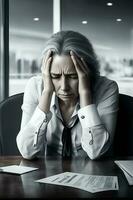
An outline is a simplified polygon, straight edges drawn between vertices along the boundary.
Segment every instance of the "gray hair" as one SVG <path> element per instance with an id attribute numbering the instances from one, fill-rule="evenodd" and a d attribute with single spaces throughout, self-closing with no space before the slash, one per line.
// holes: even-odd
<path id="1" fill-rule="evenodd" d="M 98 60 L 91 43 L 90 42 L 85 36 L 78 32 L 73 31 L 69 30 L 71 31 L 61 31 L 54 34 L 47 40 L 45 47 L 42 53 L 42 55 L 43 57 L 50 48 L 53 53 L 54 56 L 55 54 L 62 55 L 70 55 L 70 51 L 72 51 L 78 56 L 83 58 L 87 64 L 88 67 L 91 72 L 92 76 L 96 78 L 96 76 L 100 74 L 99 69 L 99 64 Z"/>

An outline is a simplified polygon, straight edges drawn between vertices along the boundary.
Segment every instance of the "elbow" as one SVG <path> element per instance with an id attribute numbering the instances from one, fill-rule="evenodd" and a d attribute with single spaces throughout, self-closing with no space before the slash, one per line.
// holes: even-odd
<path id="1" fill-rule="evenodd" d="M 32 159 L 37 158 L 26 154 L 24 154 L 21 156 L 25 159 L 30 160 L 34 160 Z"/>
<path id="2" fill-rule="evenodd" d="M 100 158 L 102 154 L 101 155 L 101 151 L 91 148 L 92 149 L 87 148 L 85 144 L 82 144 L 82 146 L 83 150 L 87 153 L 88 157 L 92 160 L 96 160 Z"/>
<path id="3" fill-rule="evenodd" d="M 36 158 L 36 156 L 35 152 L 31 150 L 31 147 L 30 150 L 26 144 L 26 142 L 21 142 L 19 136 L 17 136 L 16 141 L 18 149 L 20 153 L 24 159 L 31 160 L 35 158 Z"/>
<path id="4" fill-rule="evenodd" d="M 29 160 L 34 160 L 32 159 L 36 158 L 36 156 L 28 153 L 29 152 L 24 152 L 19 149 L 20 152 L 23 158 Z"/>
<path id="5" fill-rule="evenodd" d="M 100 154 L 92 153 L 92 152 L 89 154 L 88 155 L 91 160 L 96 160 L 100 158 L 102 156 Z"/>
<path id="6" fill-rule="evenodd" d="M 97 160 L 101 158 L 107 153 L 107 148 L 106 151 L 102 151 L 101 149 L 101 151 L 97 151 L 93 150 L 90 152 L 86 151 L 87 154 L 91 160 Z"/>

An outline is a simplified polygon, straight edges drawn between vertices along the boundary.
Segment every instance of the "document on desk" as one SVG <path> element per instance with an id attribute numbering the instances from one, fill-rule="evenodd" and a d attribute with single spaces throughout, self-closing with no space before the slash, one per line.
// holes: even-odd
<path id="1" fill-rule="evenodd" d="M 25 173 L 30 172 L 34 170 L 37 170 L 38 168 L 31 167 L 25 166 L 15 165 L 12 165 L 8 166 L 0 167 L 0 173 L 3 172 L 1 173 L 6 173 L 19 174 L 20 175 Z"/>
<path id="2" fill-rule="evenodd" d="M 129 185 L 133 185 L 133 160 L 118 160 L 114 161 L 117 165 L 123 172 L 127 180 Z"/>
<path id="3" fill-rule="evenodd" d="M 118 180 L 117 176 L 105 176 L 89 175 L 77 173 L 69 172 L 65 172 L 60 174 L 59 174 L 45 178 L 37 180 L 36 181 L 36 182 L 52 184 L 59 185 L 67 186 L 76 188 L 80 189 L 93 193 L 103 191 L 113 190 L 117 190 L 119 189 L 118 184 Z"/>

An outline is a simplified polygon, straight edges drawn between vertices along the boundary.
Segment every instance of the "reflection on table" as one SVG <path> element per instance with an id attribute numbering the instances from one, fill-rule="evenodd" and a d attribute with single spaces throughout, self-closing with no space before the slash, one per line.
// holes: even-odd
<path id="1" fill-rule="evenodd" d="M 13 164 L 33 167 L 37 167 L 40 169 L 24 174 L 20 175 L 16 175 L 5 173 L 0 173 L 0 197 L 7 198 L 13 198 L 17 197 L 22 198 L 60 198 L 64 197 L 85 198 L 114 198 L 133 197 L 133 187 L 128 185 L 127 181 L 123 173 L 117 166 L 114 162 L 114 160 L 108 159 L 92 161 L 88 158 L 74 158 L 71 160 L 64 160 L 60 157 L 49 157 L 36 159 L 31 161 L 23 159 L 22 157 L 11 157 L 13 156 L 4 157 L 0 156 L 0 166 L 14 165 Z M 93 175 L 97 175 L 118 176 L 119 187 L 119 191 L 107 191 L 95 193 L 93 194 L 76 188 L 39 183 L 35 182 L 36 180 L 57 174 L 67 171 Z"/>

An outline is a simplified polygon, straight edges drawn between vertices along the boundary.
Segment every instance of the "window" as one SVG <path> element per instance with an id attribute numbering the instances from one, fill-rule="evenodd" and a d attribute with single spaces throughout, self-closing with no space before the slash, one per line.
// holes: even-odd
<path id="1" fill-rule="evenodd" d="M 34 75 L 40 73 L 40 59 L 41 53 L 44 47 L 44 44 L 48 37 L 52 34 L 53 30 L 53 0 L 10 0 L 9 3 L 9 52 L 10 50 L 9 67 L 10 72 L 9 75 L 9 95 L 12 95 L 16 93 L 23 92 L 26 83 L 29 78 Z"/>
<path id="2" fill-rule="evenodd" d="M 0 100 L 4 99 L 3 98 L 3 20 L 2 22 L 3 18 L 2 15 L 3 17 L 2 8 L 2 0 L 0 0 Z"/>
<path id="3" fill-rule="evenodd" d="M 62 0 L 62 30 L 73 30 L 78 31 L 84 34 L 91 41 L 98 56 L 101 66 L 101 74 L 109 77 L 110 78 L 115 80 L 118 84 L 120 93 L 127 94 L 133 96 L 133 35 L 133 0 L 114 0 L 110 1 L 104 0 Z"/>

